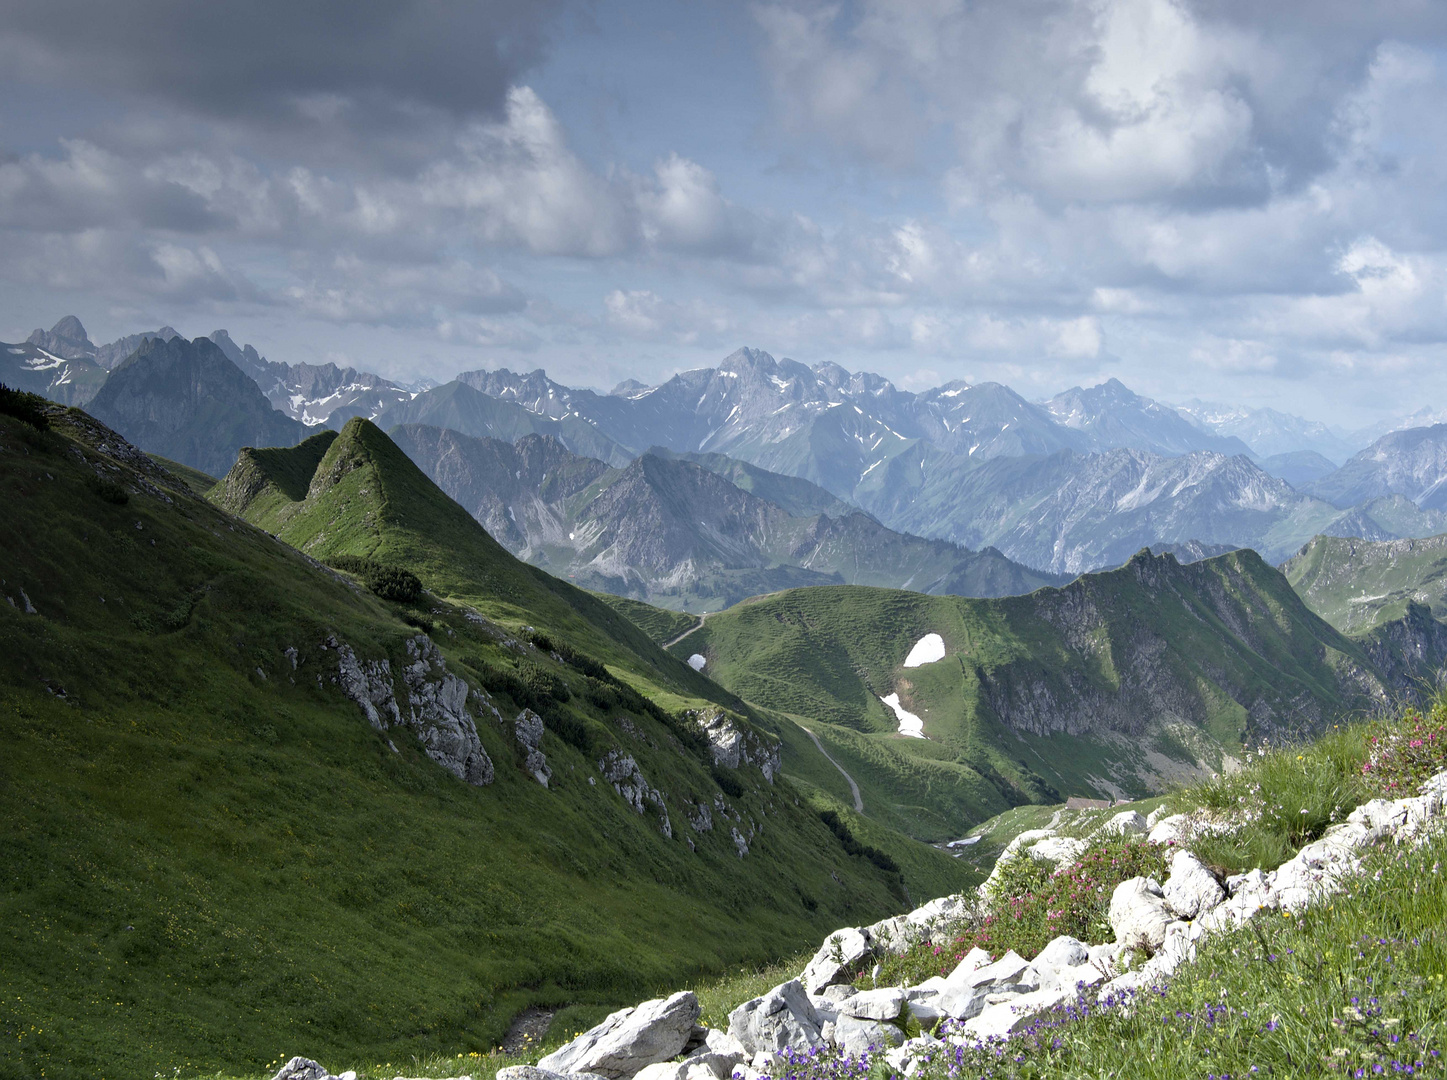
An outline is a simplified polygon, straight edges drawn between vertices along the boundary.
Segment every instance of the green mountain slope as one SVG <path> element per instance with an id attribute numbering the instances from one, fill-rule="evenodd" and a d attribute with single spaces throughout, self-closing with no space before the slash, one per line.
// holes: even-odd
<path id="1" fill-rule="evenodd" d="M 756 729 L 719 688 L 663 654 L 611 607 L 514 561 L 428 485 L 373 426 L 356 421 L 328 443 L 287 452 L 318 463 L 299 503 L 281 524 L 290 475 L 253 485 L 252 507 L 270 505 L 270 519 L 323 554 L 354 553 L 411 566 L 429 589 L 414 603 L 390 602 L 211 504 L 84 414 L 54 409 L 49 433 L 0 415 L 0 550 L 0 741 L 0 1076 L 130 1076 L 264 1068 L 279 1051 L 400 1061 L 438 1049 L 487 1049 L 524 1005 L 613 1007 L 677 978 L 795 951 L 830 929 L 904 907 L 901 881 L 843 847 L 810 808 L 752 764 L 721 772 L 678 708 L 722 713 L 767 748 L 766 720 Z M 961 867 L 918 845 L 899 861 L 915 895 L 958 888 Z M 543 714 L 540 748 L 552 775 L 545 789 L 515 724 L 522 697 Z M 450 772 L 451 738 L 486 756 L 492 771 Z M 549 635 L 538 648 L 519 634 L 521 620 Z M 261 469 L 269 455 L 249 453 L 232 472 Z"/>
<path id="2" fill-rule="evenodd" d="M 1362 645 L 1342 636 L 1310 611 L 1280 574 L 1247 549 L 1186 566 L 1143 552 L 1118 570 L 1084 576 L 1066 587 L 992 601 L 845 587 L 796 591 L 762 598 L 714 615 L 672 651 L 705 656 L 709 675 L 747 700 L 810 724 L 857 780 L 875 784 L 882 799 L 865 810 L 936 840 L 1017 802 L 1056 801 L 1066 795 L 1141 795 L 1180 777 L 1218 768 L 1248 742 L 1317 727 L 1341 710 L 1383 700 L 1385 689 Z M 946 653 L 942 660 L 907 669 L 901 665 L 915 643 L 931 632 L 942 636 Z M 925 739 L 901 738 L 896 717 L 880 698 L 898 693 L 902 707 L 922 718 Z"/>
<path id="3" fill-rule="evenodd" d="M 1360 634 L 1405 616 L 1410 603 L 1425 605 L 1437 619 L 1447 617 L 1447 534 L 1420 539 L 1378 542 L 1317 536 L 1281 567 L 1286 577 L 1312 610 L 1345 634 Z"/>

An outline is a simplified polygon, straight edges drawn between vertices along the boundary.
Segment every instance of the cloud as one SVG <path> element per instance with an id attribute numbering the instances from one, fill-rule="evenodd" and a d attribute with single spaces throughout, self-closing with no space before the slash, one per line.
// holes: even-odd
<path id="1" fill-rule="evenodd" d="M 241 4 L 199 4 L 184 0 L 137 0 L 99 5 L 82 0 L 8 0 L 0 27 L 0 59 L 11 78 L 138 98 L 177 110 L 256 128 L 287 131 L 301 140 L 331 139 L 338 130 L 381 137 L 383 127 L 400 139 L 428 113 L 466 119 L 498 113 L 510 87 L 546 53 L 548 27 L 561 5 L 560 0 L 254 0 Z"/>

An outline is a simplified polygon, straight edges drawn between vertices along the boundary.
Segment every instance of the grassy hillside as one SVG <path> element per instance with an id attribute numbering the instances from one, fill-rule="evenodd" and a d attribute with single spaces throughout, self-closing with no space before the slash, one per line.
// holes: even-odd
<path id="1" fill-rule="evenodd" d="M 751 767 L 737 771 L 727 794 L 673 710 L 729 707 L 729 696 L 665 655 L 612 608 L 516 564 L 459 511 L 407 486 L 378 431 L 353 423 L 320 454 L 315 496 L 289 515 L 282 531 L 313 525 L 319 554 L 358 553 L 412 566 L 430 590 L 415 604 L 392 603 L 207 502 L 82 414 L 54 410 L 49 432 L 0 415 L 0 550 L 0 656 L 0 1075 L 106 1077 L 264 1069 L 281 1051 L 400 1063 L 436 1051 L 486 1051 L 522 1006 L 545 1003 L 579 1022 L 676 979 L 793 953 L 831 928 L 904 908 L 906 885 L 916 894 L 950 891 L 963 870 L 920 846 L 897 877 L 846 851 L 810 806 Z M 433 762 L 406 726 L 376 732 L 337 685 L 336 640 L 369 666 L 388 661 L 404 711 L 401 673 L 424 630 L 470 689 L 470 709 L 497 776 L 489 786 L 468 786 Z M 612 748 L 631 755 L 673 822 L 670 840 L 652 806 L 640 816 L 598 775 L 597 758 Z M 551 789 L 529 777 L 510 725 L 518 693 L 544 707 Z M 723 827 L 700 833 L 688 825 L 689 806 L 722 798 L 750 846 L 743 859 Z M 575 655 L 595 658 L 665 709 L 639 708 L 625 692 L 588 682 Z M 566 663 L 517 635 L 523 621 L 577 650 Z"/>
<path id="2" fill-rule="evenodd" d="M 1172 557 L 1137 556 L 1122 568 L 1024 597 L 983 600 L 848 587 L 794 591 L 758 599 L 714 615 L 673 651 L 704 654 L 709 675 L 744 699 L 807 723 L 862 786 L 874 789 L 865 811 L 933 840 L 952 838 L 987 816 L 1018 803 L 1059 801 L 1067 795 L 1143 795 L 1179 779 L 1215 770 L 1250 741 L 1319 728 L 1329 716 L 1382 699 L 1382 687 L 1362 649 L 1311 613 L 1282 576 L 1248 550 L 1181 567 Z M 929 632 L 943 636 L 945 659 L 908 670 L 901 665 L 914 644 Z M 925 739 L 900 738 L 897 718 L 879 699 L 893 693 L 924 722 Z"/>
<path id="3" fill-rule="evenodd" d="M 1317 536 L 1281 567 L 1287 578 L 1312 610 L 1345 634 L 1360 634 L 1406 616 L 1409 603 L 1426 605 L 1437 619 L 1447 616 L 1447 534 L 1423 539 L 1380 542 Z"/>

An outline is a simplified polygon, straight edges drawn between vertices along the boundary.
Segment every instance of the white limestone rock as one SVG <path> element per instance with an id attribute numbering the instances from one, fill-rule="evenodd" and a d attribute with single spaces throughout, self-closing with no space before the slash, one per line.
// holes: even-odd
<path id="1" fill-rule="evenodd" d="M 542 717 L 525 707 L 518 715 L 514 722 L 515 736 L 525 755 L 524 769 L 545 788 L 549 787 L 552 772 L 545 756 L 540 748 L 545 729 Z"/>
<path id="2" fill-rule="evenodd" d="M 1025 850 L 1031 858 L 1060 865 L 1068 865 L 1074 863 L 1088 848 L 1088 842 L 1084 840 L 1064 837 L 1049 837 L 1035 843 Z"/>
<path id="3" fill-rule="evenodd" d="M 1120 883 L 1113 892 L 1109 908 L 1109 919 L 1117 942 L 1126 948 L 1153 954 L 1164 943 L 1165 927 L 1172 919 L 1164 901 L 1161 886 L 1151 878 L 1136 877 Z"/>
<path id="4" fill-rule="evenodd" d="M 1160 845 L 1179 845 L 1189 838 L 1189 816 L 1185 814 L 1176 814 L 1161 818 L 1152 823 L 1146 839 L 1152 843 Z M 1154 811 L 1151 816 L 1156 816 Z"/>
<path id="5" fill-rule="evenodd" d="M 851 981 L 860 965 L 873 956 L 872 944 L 867 931 L 856 928 L 844 928 L 829 936 L 812 959 L 802 975 L 803 984 L 810 994 L 816 994 L 832 984 Z"/>
<path id="6" fill-rule="evenodd" d="M 764 995 L 741 1005 L 730 1013 L 728 1033 L 740 1042 L 748 1054 L 757 1055 L 762 1052 L 775 1053 L 788 1047 L 806 1049 L 821 1044 L 820 1018 L 799 980 L 794 979 L 773 988 Z"/>
<path id="7" fill-rule="evenodd" d="M 1042 989 L 1018 995 L 992 1004 L 964 1024 L 964 1032 L 981 1040 L 993 1037 L 1005 1037 L 1029 1025 L 1038 1014 L 1054 1007 L 1071 996 L 1067 991 L 1056 989 Z"/>
<path id="8" fill-rule="evenodd" d="M 1129 836 L 1138 835 L 1144 835 L 1147 831 L 1146 818 L 1137 811 L 1132 810 L 1118 813 L 1102 825 L 1099 832 L 1105 835 Z"/>
<path id="9" fill-rule="evenodd" d="M 667 1061 L 677 1056 L 687 1044 L 700 1013 L 698 1001 L 692 992 L 684 991 L 663 999 L 656 999 L 613 1013 L 599 1025 L 538 1062 L 540 1068 L 563 1073 L 593 1072 L 609 1080 L 629 1080 L 648 1065 Z"/>
<path id="10" fill-rule="evenodd" d="M 1163 897 L 1167 908 L 1179 919 L 1191 920 L 1208 911 L 1226 898 L 1225 890 L 1206 866 L 1191 851 L 1179 850 L 1171 858 L 1169 875 L 1163 889 Z"/>
<path id="11" fill-rule="evenodd" d="M 897 987 L 889 987 L 860 992 L 842 999 L 837 1006 L 837 1010 L 841 1015 L 863 1020 L 892 1021 L 898 1018 L 904 1007 L 904 991 Z"/>
<path id="12" fill-rule="evenodd" d="M 843 1014 L 834 1023 L 830 1041 L 851 1056 L 859 1056 L 871 1048 L 897 1047 L 905 1041 L 904 1032 L 894 1025 L 870 1019 L 860 1019 Z"/>

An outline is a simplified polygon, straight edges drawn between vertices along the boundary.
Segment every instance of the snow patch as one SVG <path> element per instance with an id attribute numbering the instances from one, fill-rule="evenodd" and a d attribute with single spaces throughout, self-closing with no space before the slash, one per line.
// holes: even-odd
<path id="1" fill-rule="evenodd" d="M 879 699 L 894 712 L 898 719 L 898 730 L 901 735 L 917 738 L 925 738 L 922 719 L 918 716 L 905 710 L 901 705 L 899 696 L 897 692 Z"/>
<path id="2" fill-rule="evenodd" d="M 702 671 L 706 664 L 706 659 L 702 654 L 694 653 L 687 660 L 688 665 L 695 671 Z"/>
<path id="3" fill-rule="evenodd" d="M 936 662 L 944 658 L 945 654 L 945 646 L 941 635 L 934 633 L 929 633 L 922 637 L 913 647 L 904 661 L 903 666 L 907 668 L 913 668 Z"/>

